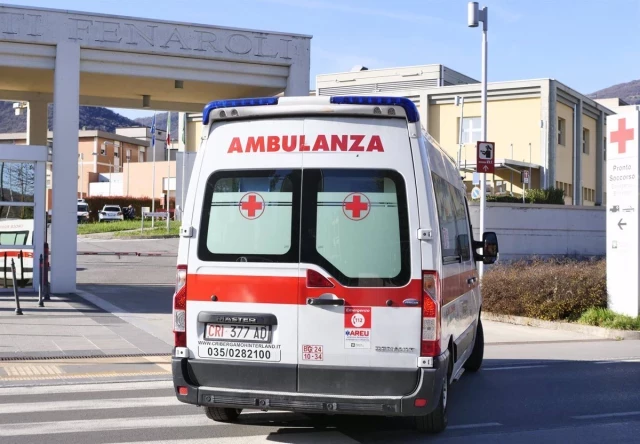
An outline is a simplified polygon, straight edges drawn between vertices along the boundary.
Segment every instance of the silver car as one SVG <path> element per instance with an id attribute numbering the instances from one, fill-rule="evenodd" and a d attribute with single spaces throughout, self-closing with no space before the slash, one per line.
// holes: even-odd
<path id="1" fill-rule="evenodd" d="M 102 210 L 98 213 L 99 222 L 108 221 L 123 221 L 124 219 L 123 213 L 121 207 L 117 205 L 105 205 Z"/>

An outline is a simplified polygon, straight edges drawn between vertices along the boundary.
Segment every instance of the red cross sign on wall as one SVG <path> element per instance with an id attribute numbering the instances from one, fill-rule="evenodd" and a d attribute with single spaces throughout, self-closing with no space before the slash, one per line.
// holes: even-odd
<path id="1" fill-rule="evenodd" d="M 258 219 L 264 212 L 265 207 L 264 200 L 260 194 L 256 193 L 246 193 L 241 199 L 239 206 L 240 212 L 242 216 L 250 220 Z"/>
<path id="2" fill-rule="evenodd" d="M 634 140 L 635 137 L 633 128 L 626 128 L 626 118 L 622 118 L 618 120 L 618 130 L 611 133 L 611 142 L 618 144 L 618 154 L 622 154 L 626 153 L 626 142 L 630 142 Z"/>
<path id="3" fill-rule="evenodd" d="M 346 216 L 351 220 L 358 221 L 363 219 L 368 216 L 371 206 L 370 202 L 368 198 L 365 194 L 359 193 L 353 193 L 348 195 L 343 202 L 343 211 Z"/>

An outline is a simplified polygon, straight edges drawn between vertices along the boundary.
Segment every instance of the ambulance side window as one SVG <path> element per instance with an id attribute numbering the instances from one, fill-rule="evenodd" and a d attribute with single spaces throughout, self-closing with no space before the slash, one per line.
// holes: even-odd
<path id="1" fill-rule="evenodd" d="M 456 229 L 457 233 L 456 242 L 457 253 L 461 256 L 462 261 L 467 261 L 471 259 L 470 240 L 470 236 L 468 226 L 468 221 L 465 209 L 466 205 L 465 198 L 461 190 L 457 189 L 452 184 L 447 184 L 450 190 L 450 193 L 453 199 L 455 216 Z"/>
<path id="2" fill-rule="evenodd" d="M 219 171 L 209 177 L 206 186 L 198 246 L 198 257 L 204 261 L 275 262 L 297 263 L 299 255 L 299 232 L 300 170 L 253 170 L 251 171 Z"/>
<path id="3" fill-rule="evenodd" d="M 458 246 L 456 208 L 452 194 L 452 188 L 446 180 L 435 174 L 432 174 L 433 183 L 437 207 L 437 212 L 439 221 L 442 255 L 444 264 L 459 262 L 461 256 Z"/>
<path id="4" fill-rule="evenodd" d="M 405 285 L 410 278 L 408 211 L 404 181 L 399 173 L 389 170 L 341 169 L 305 169 L 303 173 L 303 192 L 301 261 L 314 264 L 323 268 L 342 285 L 357 287 L 380 287 Z"/>

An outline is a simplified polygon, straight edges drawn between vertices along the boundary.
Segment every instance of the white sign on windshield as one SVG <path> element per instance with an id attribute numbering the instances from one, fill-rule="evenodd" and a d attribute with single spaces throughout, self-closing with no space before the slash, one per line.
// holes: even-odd
<path id="1" fill-rule="evenodd" d="M 609 308 L 616 312 L 632 316 L 640 316 L 640 303 L 638 270 L 639 258 L 638 237 L 639 171 L 639 141 L 640 113 L 636 110 L 607 117 L 607 149 L 606 168 L 607 214 L 606 219 L 607 237 L 607 290 L 609 294 Z"/>

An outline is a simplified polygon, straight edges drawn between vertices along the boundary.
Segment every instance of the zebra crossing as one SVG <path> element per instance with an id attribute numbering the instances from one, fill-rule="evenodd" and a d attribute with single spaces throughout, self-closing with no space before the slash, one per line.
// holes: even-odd
<path id="1" fill-rule="evenodd" d="M 351 444 L 359 442 L 334 429 L 314 428 L 311 421 L 303 415 L 280 412 L 260 412 L 244 411 L 237 424 L 216 423 L 207 418 L 201 408 L 179 402 L 175 397 L 170 380 L 136 382 L 114 382 L 94 384 L 70 384 L 50 386 L 10 387 L 0 388 L 0 444 L 24 444 L 37 442 L 56 444 L 94 443 L 99 444 L 149 444 L 153 443 L 192 444 L 208 443 L 215 444 L 293 443 L 300 444 L 313 443 Z"/>

